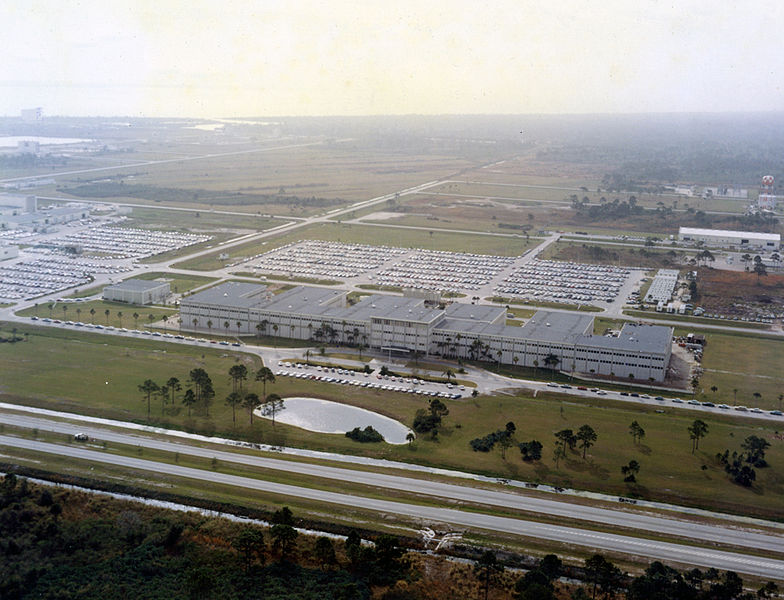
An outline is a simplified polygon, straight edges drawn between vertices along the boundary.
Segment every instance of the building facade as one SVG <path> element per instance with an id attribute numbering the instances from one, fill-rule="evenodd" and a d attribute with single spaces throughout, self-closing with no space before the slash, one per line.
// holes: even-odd
<path id="1" fill-rule="evenodd" d="M 227 282 L 182 299 L 179 307 L 183 329 L 283 337 L 325 343 L 359 344 L 379 351 L 496 362 L 521 366 L 549 368 L 578 373 L 606 375 L 642 380 L 664 381 L 671 356 L 672 328 L 660 326 L 627 324 L 616 338 L 593 335 L 594 320 L 590 315 L 545 311 L 538 311 L 523 327 L 507 326 L 505 307 L 454 303 L 443 310 L 427 306 L 424 300 L 397 296 L 371 295 L 348 307 L 345 291 L 300 286 L 276 295 L 269 293 L 265 286 L 248 283 Z"/>
<path id="2" fill-rule="evenodd" d="M 142 280 L 136 279 L 129 279 L 120 283 L 106 287 L 103 292 L 103 299 L 111 301 L 122 302 L 130 304 L 143 305 L 161 303 L 165 302 L 170 295 L 170 284 L 166 282 Z"/>
<path id="3" fill-rule="evenodd" d="M 707 246 L 768 249 L 776 251 L 780 248 L 780 234 L 707 229 L 679 227 L 679 241 L 701 242 Z"/>

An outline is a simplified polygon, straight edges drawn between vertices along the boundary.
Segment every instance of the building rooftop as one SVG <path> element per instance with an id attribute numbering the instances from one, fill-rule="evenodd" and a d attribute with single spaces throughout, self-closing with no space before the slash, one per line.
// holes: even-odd
<path id="1" fill-rule="evenodd" d="M 450 319 L 461 319 L 480 322 L 491 323 L 504 316 L 506 312 L 506 308 L 489 305 L 478 305 L 459 303 L 452 303 L 446 307 L 444 314 Z"/>
<path id="2" fill-rule="evenodd" d="M 593 347 L 605 348 L 609 350 L 621 350 L 655 352 L 664 352 L 671 342 L 673 329 L 667 326 L 631 323 L 627 323 L 623 327 L 618 337 L 598 336 L 585 336 L 583 340 L 577 339 L 578 345 L 589 345 Z"/>
<path id="3" fill-rule="evenodd" d="M 167 282 L 151 280 L 133 279 L 129 279 L 106 287 L 105 290 L 139 291 L 145 291 L 155 289 L 165 285 L 169 285 L 169 283 Z"/>
<path id="4" fill-rule="evenodd" d="M 266 289 L 266 285 L 240 282 L 225 282 L 181 299 L 181 304 L 202 304 L 233 308 L 248 308 L 259 305 L 265 301 L 264 293 Z"/>
<path id="5" fill-rule="evenodd" d="M 424 299 L 382 295 L 375 294 L 363 298 L 352 307 L 354 311 L 350 318 L 361 320 L 368 320 L 372 317 L 416 322 L 431 323 L 443 316 L 443 311 L 425 306 Z"/>
<path id="6" fill-rule="evenodd" d="M 298 286 L 271 297 L 266 304 L 260 304 L 259 307 L 269 311 L 278 312 L 294 312 L 309 315 L 318 315 L 327 313 L 329 308 L 339 308 L 330 304 L 336 303 L 345 298 L 346 292 L 341 290 L 304 286 Z"/>
<path id="7" fill-rule="evenodd" d="M 701 235 L 727 237 L 738 237 L 745 238 L 750 237 L 772 241 L 780 241 L 780 234 L 725 230 L 704 229 L 698 228 L 680 227 L 678 232 L 682 235 Z"/>
<path id="8" fill-rule="evenodd" d="M 592 334 L 593 328 L 593 317 L 589 315 L 550 311 L 537 311 L 521 329 L 523 336 L 534 341 L 561 342 L 573 343 L 578 337 Z"/>

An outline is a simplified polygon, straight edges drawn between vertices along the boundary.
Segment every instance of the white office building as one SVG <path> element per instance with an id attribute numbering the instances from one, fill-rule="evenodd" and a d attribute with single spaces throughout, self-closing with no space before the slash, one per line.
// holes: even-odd
<path id="1" fill-rule="evenodd" d="M 108 286 L 103 290 L 103 300 L 122 302 L 130 304 L 143 305 L 162 303 L 170 296 L 170 284 L 166 282 L 135 279 L 129 279 L 114 285 Z"/>
<path id="2" fill-rule="evenodd" d="M 646 381 L 661 381 L 665 378 L 671 351 L 672 327 L 626 324 L 617 338 L 593 335 L 594 318 L 589 315 L 544 311 L 538 311 L 523 327 L 507 326 L 505 307 L 454 303 L 443 310 L 429 307 L 423 299 L 381 295 L 366 296 L 352 306 L 347 305 L 345 291 L 300 286 L 276 295 L 270 294 L 262 284 L 227 282 L 180 300 L 180 315 L 184 329 L 253 335 L 257 334 L 329 343 L 361 344 L 380 351 L 401 354 L 427 354 L 532 367 L 550 367 L 569 372 L 609 375 Z"/>
<path id="3" fill-rule="evenodd" d="M 735 248 L 761 248 L 773 250 L 778 250 L 780 246 L 780 234 L 736 231 L 679 227 L 679 240 L 687 242 L 702 242 L 707 246 Z"/>

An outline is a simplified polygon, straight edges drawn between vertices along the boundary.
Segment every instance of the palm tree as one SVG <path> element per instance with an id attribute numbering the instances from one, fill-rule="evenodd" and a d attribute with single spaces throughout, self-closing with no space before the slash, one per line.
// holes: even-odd
<path id="1" fill-rule="evenodd" d="M 236 323 L 238 331 L 238 336 L 240 335 L 240 331 L 242 323 L 241 321 L 237 321 Z"/>
<path id="2" fill-rule="evenodd" d="M 123 313 L 119 311 L 118 310 L 117 316 L 119 320 L 120 327 L 122 328 L 123 324 L 122 323 Z"/>
<path id="3" fill-rule="evenodd" d="M 226 331 L 226 335 L 228 335 L 228 332 L 230 325 L 229 321 L 224 321 L 224 328 Z"/>
<path id="4" fill-rule="evenodd" d="M 82 310 L 81 312 L 81 308 L 77 307 L 76 311 L 77 315 L 77 320 L 80 321 L 80 317 Z"/>
<path id="5" fill-rule="evenodd" d="M 271 383 L 275 383 L 275 376 L 271 369 L 265 366 L 260 368 L 257 372 L 255 376 L 255 381 L 261 381 L 263 386 L 263 396 L 266 397 L 266 386 L 267 382 Z"/>
<path id="6" fill-rule="evenodd" d="M 213 324 L 212 320 L 208 320 L 206 324 L 207 324 L 208 329 L 210 332 L 211 334 L 211 329 L 213 325 Z"/>
<path id="7" fill-rule="evenodd" d="M 455 375 L 453 371 L 449 368 L 448 368 L 444 370 L 443 373 L 446 377 L 448 382 L 450 382 L 451 377 L 453 377 Z"/>
<path id="8" fill-rule="evenodd" d="M 164 330 L 166 331 L 167 329 L 168 315 L 164 314 L 162 318 L 162 319 L 164 323 Z"/>
<path id="9" fill-rule="evenodd" d="M 94 308 L 91 308 L 89 312 L 90 312 L 91 318 L 91 323 L 94 324 L 94 316 L 96 312 Z"/>
<path id="10" fill-rule="evenodd" d="M 411 447 L 413 442 L 416 438 L 413 432 L 409 431 L 406 436 L 406 439 L 408 443 L 408 446 Z"/>
<path id="11" fill-rule="evenodd" d="M 519 361 L 519 357 L 516 355 L 512 359 L 515 366 L 516 366 Z"/>
<path id="12" fill-rule="evenodd" d="M 559 357 L 551 353 L 546 356 L 544 360 L 544 365 L 550 367 L 553 371 L 560 362 Z"/>
<path id="13" fill-rule="evenodd" d="M 134 312 L 132 315 L 132 316 L 134 320 L 134 328 L 137 329 L 138 329 L 138 319 L 140 315 L 139 316 L 138 312 Z"/>
<path id="14" fill-rule="evenodd" d="M 155 316 L 151 313 L 149 314 L 148 315 L 148 320 L 151 326 L 155 319 Z"/>
<path id="15" fill-rule="evenodd" d="M 62 307 L 63 314 L 63 318 L 65 321 L 68 308 L 68 306 L 67 304 L 63 304 Z"/>
<path id="16" fill-rule="evenodd" d="M 194 317 L 192 320 L 192 325 L 193 323 L 194 330 L 196 330 L 198 325 L 198 318 Z"/>

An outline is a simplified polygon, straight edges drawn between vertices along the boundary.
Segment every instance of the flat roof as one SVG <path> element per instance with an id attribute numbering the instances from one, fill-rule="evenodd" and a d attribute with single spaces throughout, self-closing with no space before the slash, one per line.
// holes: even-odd
<path id="1" fill-rule="evenodd" d="M 181 300 L 181 305 L 196 304 L 203 304 L 234 308 L 248 308 L 259 305 L 266 299 L 262 296 L 267 286 L 258 284 L 241 282 L 224 282 L 210 288 L 193 294 Z"/>
<path id="2" fill-rule="evenodd" d="M 445 308 L 444 313 L 449 319 L 462 319 L 472 321 L 477 321 L 490 323 L 506 313 L 506 308 L 489 305 L 477 305 L 461 303 L 452 303 Z"/>
<path id="3" fill-rule="evenodd" d="M 384 318 L 405 321 L 414 321 L 426 323 L 430 323 L 444 315 L 443 311 L 425 306 L 425 299 L 374 294 L 363 298 L 353 306 L 355 310 L 351 318 L 362 320 L 368 320 L 373 317 L 378 318 Z"/>
<path id="4" fill-rule="evenodd" d="M 525 337 L 534 341 L 561 342 L 574 342 L 578 336 L 588 335 L 592 334 L 593 316 L 573 313 L 550 311 L 537 311 L 521 329 Z"/>
<path id="5" fill-rule="evenodd" d="M 270 311 L 279 312 L 294 312 L 302 314 L 313 315 L 325 314 L 330 303 L 346 294 L 346 290 L 341 290 L 304 286 L 298 286 L 272 297 L 264 303 L 259 304 L 259 308 Z"/>
<path id="6" fill-rule="evenodd" d="M 679 227 L 679 234 L 729 237 L 752 238 L 762 239 L 772 241 L 780 241 L 780 234 L 725 230 L 706 229 L 685 227 Z"/>
<path id="7" fill-rule="evenodd" d="M 625 323 L 618 337 L 598 336 L 587 336 L 582 340 L 577 341 L 577 345 L 605 348 L 611 350 L 620 350 L 654 352 L 665 352 L 671 341 L 673 329 L 667 326 L 632 323 Z"/>
<path id="8" fill-rule="evenodd" d="M 169 282 L 151 280 L 133 279 L 128 279 L 121 282 L 106 287 L 104 291 L 108 290 L 129 291 L 146 291 L 156 289 L 163 286 L 168 286 Z"/>

